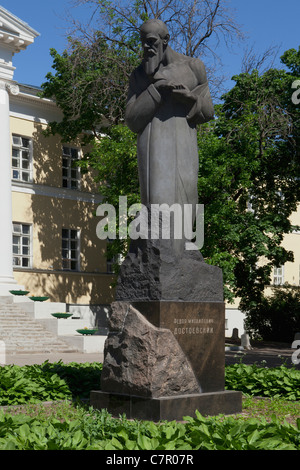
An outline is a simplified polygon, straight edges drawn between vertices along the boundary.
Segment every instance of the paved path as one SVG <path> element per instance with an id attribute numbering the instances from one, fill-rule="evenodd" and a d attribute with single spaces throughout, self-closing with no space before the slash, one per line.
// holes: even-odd
<path id="1" fill-rule="evenodd" d="M 256 363 L 260 364 L 265 361 L 265 367 L 279 367 L 284 361 L 289 368 L 293 365 L 292 359 L 292 355 L 295 350 L 285 347 L 254 347 L 248 351 L 225 351 L 225 362 L 227 366 L 241 361 L 245 364 L 251 364 Z M 77 363 L 92 362 L 103 362 L 103 353 L 63 353 L 51 354 L 47 354 L 30 354 L 6 355 L 5 364 L 27 365 L 36 364 L 41 364 L 47 360 L 52 363 L 60 360 L 64 363 L 77 362 Z M 300 364 L 294 366 L 300 371 Z M 300 351 L 296 358 L 300 361 Z"/>
<path id="2" fill-rule="evenodd" d="M 293 364 L 292 357 L 296 350 L 290 348 L 284 347 L 254 347 L 250 350 L 236 351 L 225 351 L 225 361 L 227 365 L 233 364 L 240 361 L 245 364 L 252 364 L 256 363 L 260 366 L 263 360 L 266 367 L 278 367 L 284 363 L 288 367 L 296 366 L 294 367 L 298 370 L 300 370 L 300 349 L 295 358 L 299 364 Z"/>
<path id="3" fill-rule="evenodd" d="M 19 365 L 21 366 L 26 365 L 41 364 L 47 360 L 52 363 L 57 362 L 61 359 L 63 363 L 78 362 L 76 363 L 95 362 L 103 362 L 103 353 L 72 353 L 40 354 L 26 354 L 6 355 L 5 360 L 5 364 L 9 365 L 12 364 Z"/>

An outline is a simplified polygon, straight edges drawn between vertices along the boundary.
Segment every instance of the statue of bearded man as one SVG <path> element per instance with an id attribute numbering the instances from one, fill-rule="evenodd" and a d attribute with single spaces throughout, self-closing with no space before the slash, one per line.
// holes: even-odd
<path id="1" fill-rule="evenodd" d="M 159 204 L 192 204 L 194 208 L 198 202 L 198 193 L 197 189 L 198 171 L 197 124 L 201 124 L 213 119 L 214 111 L 207 80 L 205 68 L 203 62 L 196 58 L 192 58 L 176 52 L 168 46 L 169 36 L 168 29 L 162 21 L 155 19 L 146 21 L 140 28 L 141 40 L 144 53 L 142 62 L 134 71 L 130 79 L 128 100 L 126 110 L 126 123 L 131 130 L 138 134 L 137 143 L 138 164 L 141 199 L 142 205 Z"/>

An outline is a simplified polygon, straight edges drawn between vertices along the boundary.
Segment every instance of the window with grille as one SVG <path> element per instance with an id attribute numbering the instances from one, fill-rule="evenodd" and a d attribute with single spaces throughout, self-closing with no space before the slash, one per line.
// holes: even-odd
<path id="1" fill-rule="evenodd" d="M 114 274 L 116 265 L 121 265 L 124 259 L 124 257 L 120 254 L 116 254 L 118 255 L 110 256 L 107 255 L 107 259 L 106 268 L 107 266 L 106 272 L 109 274 Z M 108 244 L 112 242 L 112 240 L 108 239 L 107 242 Z"/>
<path id="2" fill-rule="evenodd" d="M 17 135 L 13 135 L 12 148 L 12 179 L 17 181 L 28 182 L 32 182 L 32 142 L 29 138 L 23 137 Z"/>
<path id="3" fill-rule="evenodd" d="M 284 283 L 284 266 L 280 266 L 278 267 L 274 267 L 273 277 L 273 281 L 274 285 L 283 285 Z"/>
<path id="4" fill-rule="evenodd" d="M 77 148 L 68 147 L 64 146 L 63 148 L 62 165 L 62 185 L 64 188 L 75 189 L 80 189 L 80 168 L 76 166 L 76 163 L 79 159 L 80 152 Z"/>
<path id="5" fill-rule="evenodd" d="M 79 267 L 80 249 L 79 245 L 80 239 L 80 231 L 71 229 L 62 229 L 62 268 L 65 270 L 79 271 Z"/>
<path id="6" fill-rule="evenodd" d="M 31 244 L 31 226 L 26 224 L 18 223 L 13 223 L 13 267 L 19 267 L 30 268 L 32 267 Z"/>
<path id="7" fill-rule="evenodd" d="M 115 256 L 111 258 L 107 258 L 107 264 L 106 262 L 107 268 L 107 273 L 110 274 L 114 274 L 115 272 L 115 265 L 119 263 L 119 260 L 117 256 Z"/>

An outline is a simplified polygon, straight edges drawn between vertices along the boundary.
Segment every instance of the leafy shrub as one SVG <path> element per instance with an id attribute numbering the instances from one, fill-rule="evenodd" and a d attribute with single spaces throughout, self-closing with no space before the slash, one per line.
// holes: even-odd
<path id="1" fill-rule="evenodd" d="M 279 397 L 283 397 L 287 400 L 295 401 L 300 399 L 300 371 L 293 368 L 288 368 L 283 365 L 276 368 L 266 368 L 256 365 L 247 365 L 239 363 L 225 367 L 225 385 L 228 390 L 238 390 L 248 395 L 256 396 L 271 397 L 275 398 Z"/>
<path id="2" fill-rule="evenodd" d="M 245 324 L 247 331 L 249 331 L 253 337 L 258 337 L 267 341 L 275 341 L 292 343 L 295 333 L 300 331 L 300 288 L 292 286 L 285 286 L 283 287 L 275 287 L 273 295 L 269 297 L 264 297 L 259 304 L 254 304 L 252 307 L 245 311 L 246 315 L 246 320 Z"/>
<path id="3" fill-rule="evenodd" d="M 75 398 L 88 398 L 92 389 L 99 389 L 102 363 L 85 363 L 81 364 L 75 363 L 64 364 L 60 361 L 56 363 L 50 363 L 47 361 L 40 365 L 21 366 L 11 365 L 0 367 L 0 405 L 14 405 L 26 403 L 37 403 L 43 401 L 51 401 Z"/>
<path id="4" fill-rule="evenodd" d="M 253 450 L 266 449 L 273 450 L 295 450 L 300 449 L 300 418 L 297 422 L 297 428 L 287 423 L 280 424 L 274 415 L 271 421 L 253 419 L 245 421 L 231 417 L 219 418 L 205 418 L 197 412 L 195 418 L 186 417 L 184 423 L 179 423 L 174 421 L 161 423 L 130 421 L 124 418 L 119 420 L 114 419 L 105 411 L 98 412 L 94 411 L 86 414 L 84 418 L 79 420 L 61 422 L 54 419 L 42 421 L 22 415 L 12 416 L 0 413 L 0 450 L 7 450 L 110 450 Z"/>
<path id="5" fill-rule="evenodd" d="M 47 361 L 41 365 L 41 370 L 47 373 L 57 374 L 62 379 L 66 382 L 74 398 L 88 399 L 90 395 L 90 391 L 93 389 L 99 389 L 102 369 L 102 364 L 97 362 L 91 363 L 87 362 L 78 364 L 80 363 L 73 362 L 65 364 L 61 361 L 54 363 L 50 363 Z"/>
<path id="6" fill-rule="evenodd" d="M 38 403 L 42 401 L 50 401 L 80 398 L 88 399 L 91 390 L 99 390 L 102 365 L 101 363 L 85 363 L 81 364 L 75 363 L 63 364 L 62 362 L 50 363 L 46 361 L 43 365 L 19 366 L 13 366 L 9 365 L 0 367 L 0 406 L 30 403 Z M 239 363 L 225 368 L 225 384 L 227 389 L 241 391 L 245 394 L 257 396 L 276 397 L 282 397 L 288 400 L 300 400 L 300 371 L 283 366 L 276 368 L 266 368 L 256 365 L 247 365 Z"/>
<path id="7" fill-rule="evenodd" d="M 73 397 L 65 381 L 50 370 L 44 371 L 39 365 L 28 366 L 7 365 L 0 368 L 0 405 L 11 405 L 29 403 L 37 403 L 41 401 L 45 401 L 60 400 Z"/>

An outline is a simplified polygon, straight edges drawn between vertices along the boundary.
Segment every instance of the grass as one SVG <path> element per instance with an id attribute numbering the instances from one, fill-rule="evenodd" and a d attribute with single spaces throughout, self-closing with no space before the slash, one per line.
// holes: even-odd
<path id="1" fill-rule="evenodd" d="M 243 397 L 243 410 L 241 414 L 236 415 L 237 418 L 249 419 L 254 418 L 260 419 L 264 418 L 268 421 L 271 422 L 273 414 L 275 414 L 278 420 L 282 423 L 285 421 L 292 425 L 296 426 L 296 420 L 299 419 L 300 413 L 300 403 L 298 400 L 297 402 L 285 401 L 284 399 L 274 398 L 247 397 Z"/>
<path id="2" fill-rule="evenodd" d="M 296 421 L 300 415 L 300 402 L 285 401 L 284 399 L 274 398 L 249 397 L 243 396 L 243 411 L 233 416 L 237 419 L 243 419 L 245 420 L 253 418 L 260 419 L 265 419 L 270 423 L 274 414 L 277 418 L 282 424 L 285 421 L 292 425 L 296 426 Z M 23 414 L 29 417 L 44 420 L 54 418 L 62 422 L 68 420 L 75 420 L 79 419 L 86 413 L 91 413 L 89 406 L 83 403 L 66 400 L 64 401 L 33 404 L 28 404 L 21 406 L 16 406 L 6 407 L 5 409 L 10 415 Z"/>
<path id="3" fill-rule="evenodd" d="M 13 416 L 19 414 L 23 414 L 29 417 L 34 418 L 41 420 L 45 420 L 54 418 L 62 422 L 68 420 L 78 419 L 85 410 L 85 405 L 78 403 L 74 403 L 68 400 L 63 401 L 33 404 L 29 404 L 18 406 L 9 406 L 5 407 L 5 412 Z"/>

